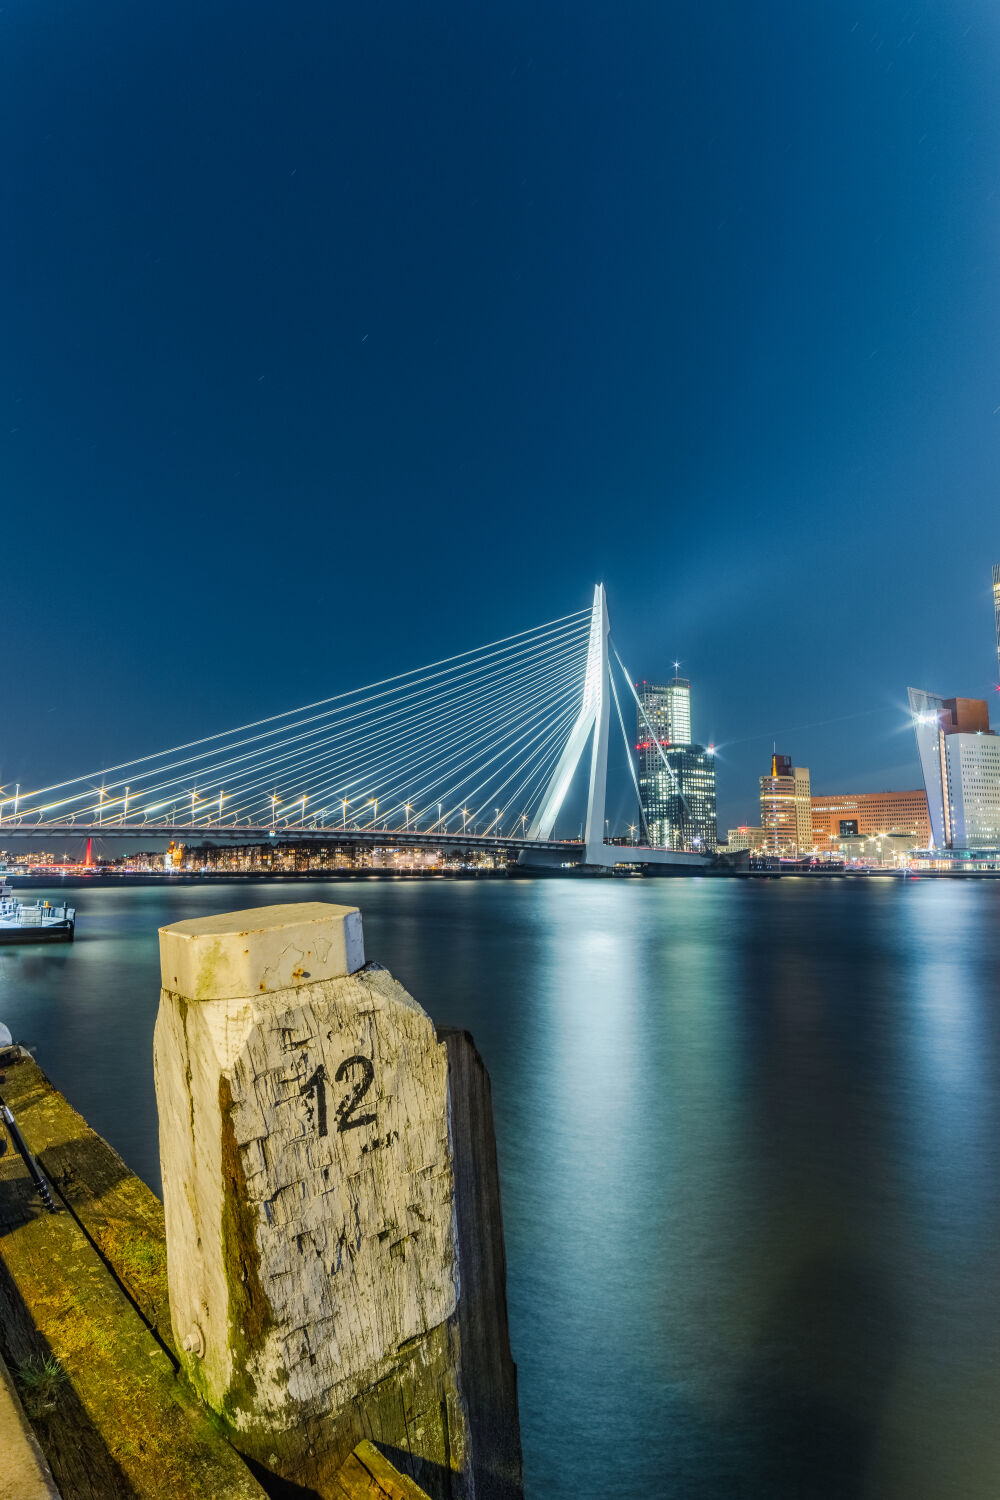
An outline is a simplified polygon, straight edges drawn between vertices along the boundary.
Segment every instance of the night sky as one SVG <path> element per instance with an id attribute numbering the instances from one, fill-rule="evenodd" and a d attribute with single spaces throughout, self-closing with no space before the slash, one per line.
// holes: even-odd
<path id="1" fill-rule="evenodd" d="M 90 769 L 372 680 L 589 605 L 595 580 L 607 582 L 616 645 L 636 677 L 661 676 L 676 656 L 692 680 L 695 736 L 720 744 L 720 825 L 751 820 L 773 737 L 823 791 L 919 785 L 905 687 L 984 696 L 996 681 L 989 565 L 1000 558 L 997 476 L 1000 429 L 1000 9 L 994 0 L 731 0 L 727 3 L 344 3 L 147 5 L 16 0 L 0 11 L 0 554 L 2 561 L 0 777 L 30 784 Z"/>

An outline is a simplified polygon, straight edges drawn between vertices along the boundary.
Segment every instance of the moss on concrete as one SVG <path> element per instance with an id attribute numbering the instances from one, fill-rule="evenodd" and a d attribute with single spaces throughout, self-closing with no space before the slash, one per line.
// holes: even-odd
<path id="1" fill-rule="evenodd" d="M 219 1101 L 221 1124 L 221 1160 L 223 1180 L 222 1250 L 229 1302 L 229 1344 L 233 1359 L 233 1373 L 228 1395 L 224 1403 L 224 1416 L 240 1428 L 255 1416 L 256 1390 L 249 1367 L 252 1357 L 262 1350 L 273 1323 L 272 1311 L 260 1281 L 260 1258 L 256 1232 L 256 1215 L 249 1199 L 243 1165 L 232 1121 L 233 1101 L 229 1080 L 222 1076 L 219 1083 Z"/>
<path id="2" fill-rule="evenodd" d="M 69 1201 L 81 1205 L 101 1234 L 86 1232 L 71 1213 L 45 1214 L 20 1161 L 11 1151 L 0 1159 L 0 1340 L 9 1363 L 21 1373 L 24 1394 L 36 1387 L 35 1429 L 65 1500 L 201 1499 L 262 1500 L 262 1491 L 243 1463 L 221 1437 L 122 1287 L 130 1282 L 157 1297 L 164 1266 L 162 1216 L 146 1212 L 152 1196 L 65 1103 L 34 1065 L 26 1062 L 8 1070 L 5 1096 L 19 1096 L 18 1119 L 31 1149 L 58 1161 Z M 121 1281 L 108 1266 L 122 1261 Z"/>
<path id="3" fill-rule="evenodd" d="M 67 1378 L 67 1373 L 61 1364 L 50 1356 L 30 1358 L 15 1368 L 13 1373 L 26 1414 L 34 1421 L 54 1410 L 56 1397 L 59 1388 Z"/>

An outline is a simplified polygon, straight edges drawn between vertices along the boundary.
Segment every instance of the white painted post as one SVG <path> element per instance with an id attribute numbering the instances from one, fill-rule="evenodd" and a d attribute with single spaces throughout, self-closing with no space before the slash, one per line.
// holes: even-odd
<path id="1" fill-rule="evenodd" d="M 383 968 L 365 965 L 361 918 L 357 909 L 312 902 L 263 908 L 178 923 L 160 930 L 162 994 L 154 1038 L 172 1326 L 188 1376 L 235 1431 L 234 1441 L 284 1474 L 324 1489 L 323 1443 L 336 1463 L 365 1432 L 337 1436 L 327 1419 L 358 1411 L 362 1393 L 382 1389 L 405 1355 L 438 1379 L 431 1362 L 456 1341 L 442 1328 L 457 1310 L 459 1278 L 446 1048 L 425 1012 Z M 470 1447 L 456 1367 L 441 1374 L 428 1408 L 446 1426 L 440 1445 L 460 1495 Z"/>

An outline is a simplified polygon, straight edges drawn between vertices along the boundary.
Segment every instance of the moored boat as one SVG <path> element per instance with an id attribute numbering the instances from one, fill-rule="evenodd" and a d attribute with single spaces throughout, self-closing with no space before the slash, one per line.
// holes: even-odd
<path id="1" fill-rule="evenodd" d="M 68 942 L 73 940 L 75 928 L 75 909 L 67 904 L 55 905 L 46 900 L 29 904 L 15 899 L 7 875 L 7 865 L 0 863 L 0 945 L 13 944 Z"/>

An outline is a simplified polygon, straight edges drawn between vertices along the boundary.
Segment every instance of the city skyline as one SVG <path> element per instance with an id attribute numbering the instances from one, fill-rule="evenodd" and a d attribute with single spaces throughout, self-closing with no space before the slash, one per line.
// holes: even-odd
<path id="1" fill-rule="evenodd" d="M 62 29 L 32 7 L 6 14 L 3 105 L 13 152 L 0 282 L 6 337 L 0 372 L 0 467 L 7 517 L 4 779 L 25 764 L 59 775 L 70 737 L 84 764 L 106 763 L 367 681 L 584 604 L 595 580 L 608 583 L 616 635 L 636 671 L 659 672 L 675 657 L 698 680 L 704 738 L 718 744 L 721 826 L 747 819 L 765 751 L 780 738 L 824 786 L 913 785 L 915 761 L 899 683 L 935 681 L 972 696 L 996 676 L 981 551 L 993 552 L 1000 296 L 992 276 L 991 60 L 1000 54 L 1000 19 L 983 7 L 911 18 L 887 0 L 841 18 L 782 3 L 765 27 L 746 10 L 672 15 L 651 4 L 575 15 L 515 6 L 482 19 L 453 4 L 376 29 L 366 8 L 243 9 L 236 50 L 231 14 L 215 4 L 177 6 L 167 28 L 153 15 L 107 2 Z M 949 599 L 925 599 L 947 496 Z M 64 670 L 38 673 L 38 653 L 62 648 Z"/>
<path id="2" fill-rule="evenodd" d="M 691 738 L 691 679 L 677 675 L 681 664 L 679 657 L 669 662 L 674 674 L 661 687 L 649 680 L 639 680 L 634 686 L 647 709 L 656 717 L 662 718 L 667 743 L 673 739 L 680 743 L 672 720 L 680 714 L 677 727 L 685 742 Z M 854 795 L 897 792 L 906 789 L 905 780 L 908 773 L 914 786 L 922 774 L 919 756 L 915 751 L 911 760 L 890 769 L 896 774 L 896 785 L 879 779 L 881 772 L 876 768 L 862 769 L 850 779 L 858 784 L 848 785 L 848 777 L 841 777 L 838 784 L 839 792 Z M 752 789 L 748 796 L 743 785 L 735 786 L 723 779 L 718 796 L 718 825 L 721 831 L 727 826 L 744 827 L 753 825 L 755 816 L 752 806 L 749 817 L 745 815 L 744 803 L 753 804 L 756 800 Z M 608 788 L 609 830 L 620 834 L 629 830 L 639 809 L 629 804 L 632 794 L 619 774 L 623 767 L 608 763 L 611 776 Z M 709 754 L 715 763 L 716 757 L 726 770 L 727 753 L 734 745 L 743 747 L 766 741 L 768 733 L 749 736 L 728 736 L 720 746 L 709 740 Z M 821 745 L 830 723 L 864 721 L 871 711 L 861 710 L 838 718 L 799 726 L 792 732 L 805 739 L 819 731 Z M 4 782 L 0 782 L 0 814 L 9 820 L 12 812 L 11 795 L 17 783 L 8 771 Z M 912 707 L 893 706 L 888 710 L 908 728 L 913 724 Z M 644 754 L 642 743 L 636 745 L 636 759 L 640 774 L 649 772 L 649 754 Z M 998 565 L 993 565 L 993 597 L 996 598 Z M 989 717 L 991 702 L 983 702 L 983 712 Z M 835 795 L 830 785 L 823 787 L 823 795 Z M 952 670 L 951 677 L 962 677 L 961 670 Z M 58 768 L 60 774 L 67 769 L 64 761 Z M 971 698 L 959 697 L 958 702 L 972 702 Z M 898 734 L 901 726 L 898 721 L 892 733 Z M 1000 626 L 995 635 L 1000 648 Z M 829 783 L 832 778 L 828 775 L 820 778 Z M 637 733 L 642 734 L 641 726 L 637 723 Z M 713 774 L 713 797 L 715 793 L 715 778 Z M 30 743 L 30 733 L 24 739 Z M 755 770 L 759 780 L 759 765 Z M 834 774 L 831 781 L 838 782 Z M 12 742 L 8 740 L 8 752 Z"/>
<path id="3" fill-rule="evenodd" d="M 997 1248 L 1000 968 L 1000 192 L 998 0 L 856 0 L 855 5 L 427 0 L 422 4 L 19 0 L 0 9 L 0 327 L 0 1304 L 0 1420 L 13 1487 L 46 1494 L 403 1496 L 489 1500 L 995 1500 L 1000 1469 Z"/>

